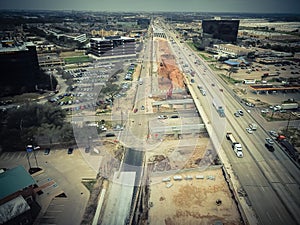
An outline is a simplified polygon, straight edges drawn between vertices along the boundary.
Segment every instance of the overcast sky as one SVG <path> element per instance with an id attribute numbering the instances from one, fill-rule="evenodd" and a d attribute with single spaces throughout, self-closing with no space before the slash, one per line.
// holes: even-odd
<path id="1" fill-rule="evenodd" d="M 300 0 L 0 0 L 0 9 L 23 9 L 46 10 L 81 10 L 104 11 L 187 11 L 210 12 L 235 12 L 268 13 L 300 13 Z"/>

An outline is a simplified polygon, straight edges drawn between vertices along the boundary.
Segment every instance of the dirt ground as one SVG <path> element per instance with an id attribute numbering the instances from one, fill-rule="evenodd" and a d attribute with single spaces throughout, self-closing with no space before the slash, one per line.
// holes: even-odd
<path id="1" fill-rule="evenodd" d="M 184 85 L 183 79 L 184 80 L 182 72 L 181 72 L 176 64 L 176 61 L 174 56 L 169 48 L 169 45 L 166 39 L 157 38 L 158 48 L 159 50 L 157 56 L 158 56 L 158 60 L 157 64 L 158 68 L 159 83 L 159 87 L 161 88 L 170 86 L 170 81 L 172 81 L 172 84 L 174 88 L 178 87 L 183 89 Z"/>
<path id="2" fill-rule="evenodd" d="M 150 197 L 149 224 L 152 225 L 195 225 L 205 225 L 212 224 L 217 221 L 221 221 L 223 224 L 232 225 L 241 224 L 240 217 L 235 203 L 232 198 L 231 194 L 225 181 L 221 169 L 217 167 L 217 169 L 202 171 L 193 171 L 181 173 L 175 175 L 180 175 L 184 178 L 180 181 L 174 181 L 173 176 L 171 176 L 171 182 L 163 182 L 162 179 L 168 176 L 151 178 L 150 191 Z M 192 176 L 193 180 L 184 180 L 185 176 Z M 198 175 L 203 175 L 203 179 L 195 179 Z M 220 205 L 215 202 L 218 200 L 222 201 Z M 171 187 L 167 187 L 168 183 L 173 185 Z"/>

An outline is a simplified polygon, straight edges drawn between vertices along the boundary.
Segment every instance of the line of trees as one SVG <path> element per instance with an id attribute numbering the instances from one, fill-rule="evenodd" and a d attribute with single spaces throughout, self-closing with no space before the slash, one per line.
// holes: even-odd
<path id="1" fill-rule="evenodd" d="M 73 131 L 73 129 L 70 123 L 65 122 L 66 113 L 59 107 L 53 107 L 52 105 L 48 104 L 41 105 L 36 103 L 30 103 L 25 105 L 1 112 L 0 119 L 1 124 L 0 131 L 0 144 L 4 152 L 5 151 L 10 151 L 25 150 L 25 146 L 29 144 L 38 145 L 45 147 L 52 147 L 53 144 L 61 143 L 74 144 L 75 142 Z"/>

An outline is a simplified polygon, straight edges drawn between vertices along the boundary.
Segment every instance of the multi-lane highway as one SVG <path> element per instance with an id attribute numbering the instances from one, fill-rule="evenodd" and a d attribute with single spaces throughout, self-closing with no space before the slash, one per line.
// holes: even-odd
<path id="1" fill-rule="evenodd" d="M 268 133 L 260 126 L 251 134 L 247 133 L 246 128 L 249 123 L 255 122 L 251 114 L 246 111 L 235 98 L 233 93 L 220 78 L 218 78 L 205 62 L 200 57 L 196 56 L 183 44 L 179 42 L 173 32 L 166 30 L 167 36 L 173 40 L 173 49 L 178 58 L 192 70 L 196 72 L 194 77 L 187 74 L 188 87 L 191 89 L 198 107 L 203 107 L 198 111 L 204 111 L 208 120 L 203 122 L 212 127 L 212 131 L 208 130 L 210 136 L 217 137 L 212 140 L 215 146 L 222 146 L 243 188 L 248 195 L 251 204 L 257 215 L 260 224 L 300 224 L 300 220 L 298 213 L 300 210 L 300 191 L 299 186 L 300 182 L 299 169 L 285 154 L 276 143 L 275 146 L 275 152 L 269 152 L 264 145 Z M 232 149 L 229 143 L 225 138 L 226 131 L 233 132 L 243 147 L 244 158 L 237 158 Z M 212 105 L 212 101 L 217 98 L 221 101 L 225 110 L 226 118 L 219 117 Z M 239 109 L 243 109 L 245 115 L 237 118 L 232 114 Z M 206 89 L 208 95 L 204 96 L 199 92 L 197 86 L 199 84 Z M 200 65 L 194 63 L 195 59 L 199 61 Z M 159 25 L 164 28 L 164 23 Z M 195 82 L 190 82 L 192 78 Z"/>

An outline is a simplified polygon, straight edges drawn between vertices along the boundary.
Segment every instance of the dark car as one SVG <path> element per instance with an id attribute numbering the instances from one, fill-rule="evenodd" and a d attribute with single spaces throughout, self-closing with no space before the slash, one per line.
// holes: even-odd
<path id="1" fill-rule="evenodd" d="M 109 137 L 114 137 L 117 136 L 113 133 L 108 133 L 104 136 Z"/>
<path id="2" fill-rule="evenodd" d="M 68 152 L 66 153 L 71 154 L 73 153 L 73 148 L 68 148 Z"/>
<path id="3" fill-rule="evenodd" d="M 234 113 L 235 117 L 239 117 L 241 115 L 237 112 Z"/>
<path id="4" fill-rule="evenodd" d="M 275 150 L 273 146 L 271 144 L 265 143 L 265 147 L 271 152 L 274 152 Z"/>
<path id="5" fill-rule="evenodd" d="M 49 155 L 50 151 L 50 148 L 46 148 L 44 151 L 44 155 Z"/>
<path id="6" fill-rule="evenodd" d="M 239 115 L 243 116 L 244 114 L 242 110 L 240 110 L 236 111 L 240 114 Z"/>
<path id="7" fill-rule="evenodd" d="M 134 110 L 134 112 L 135 114 L 138 110 L 136 107 Z"/>
<path id="8" fill-rule="evenodd" d="M 174 115 L 170 116 L 170 118 L 179 118 L 179 116 L 177 115 Z"/>
<path id="9" fill-rule="evenodd" d="M 89 153 L 90 151 L 90 146 L 87 146 L 85 149 L 85 153 Z"/>

